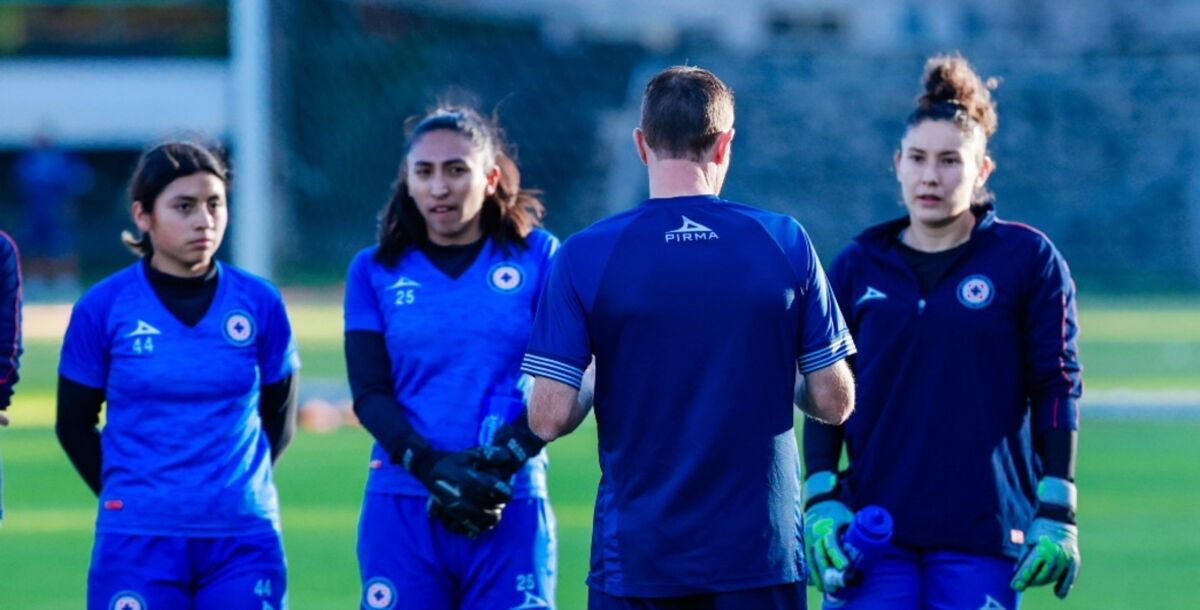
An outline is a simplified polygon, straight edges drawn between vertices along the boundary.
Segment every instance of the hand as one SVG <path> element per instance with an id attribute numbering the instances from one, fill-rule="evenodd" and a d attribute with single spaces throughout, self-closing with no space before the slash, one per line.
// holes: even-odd
<path id="1" fill-rule="evenodd" d="M 547 443 L 533 433 L 528 424 L 528 415 L 526 411 L 512 422 L 501 427 L 494 435 L 491 446 L 477 448 L 482 470 L 494 474 L 503 480 L 510 480 L 524 465 L 532 457 L 538 454 Z"/>
<path id="2" fill-rule="evenodd" d="M 430 493 L 427 511 L 432 518 L 436 518 L 451 531 L 472 538 L 498 525 L 504 505 L 512 498 L 512 488 L 507 482 L 480 470 L 481 464 L 476 450 L 453 452 L 430 450 L 429 454 L 414 462 L 411 472 L 426 486 Z"/>
<path id="3" fill-rule="evenodd" d="M 0 411 L 0 427 L 5 427 L 9 425 L 10 421 L 8 417 L 4 411 Z"/>
<path id="4" fill-rule="evenodd" d="M 1081 560 L 1078 542 L 1078 529 L 1074 522 L 1076 506 L 1076 489 L 1074 483 L 1062 478 L 1044 477 L 1038 484 L 1037 495 L 1039 502 L 1038 512 L 1025 537 L 1026 546 L 1017 565 L 1016 571 L 1010 585 L 1015 591 L 1023 591 L 1028 587 L 1055 583 L 1055 594 L 1061 599 L 1067 596 L 1076 580 Z"/>
<path id="5" fill-rule="evenodd" d="M 836 591 L 826 586 L 823 577 L 827 569 L 846 570 L 850 562 L 840 544 L 840 536 L 853 519 L 853 514 L 845 504 L 837 500 L 831 499 L 815 503 L 807 509 L 804 516 L 805 531 L 804 538 L 809 566 L 809 582 L 825 593 Z"/>
<path id="6" fill-rule="evenodd" d="M 477 538 L 481 534 L 496 527 L 499 522 L 505 505 L 501 504 L 483 507 L 461 500 L 455 501 L 449 504 L 445 504 L 436 496 L 430 495 L 427 505 L 427 513 L 432 519 L 436 519 L 451 532 L 473 539 Z"/>
<path id="7" fill-rule="evenodd" d="M 1055 583 L 1055 594 L 1060 598 L 1066 598 L 1076 579 L 1081 559 L 1078 544 L 1078 526 L 1043 517 L 1035 518 L 1026 536 L 1027 544 L 1016 569 L 1016 573 L 1011 582 L 1011 587 L 1017 591 L 1022 591 L 1031 586 L 1039 586 Z"/>

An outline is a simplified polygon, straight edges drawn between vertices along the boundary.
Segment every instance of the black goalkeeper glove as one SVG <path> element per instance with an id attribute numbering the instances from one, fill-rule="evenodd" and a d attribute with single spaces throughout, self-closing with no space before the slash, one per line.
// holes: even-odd
<path id="1" fill-rule="evenodd" d="M 479 469 L 480 464 L 472 450 L 445 454 L 436 461 L 423 481 L 430 490 L 427 511 L 431 518 L 437 519 L 450 531 L 473 539 L 498 525 L 505 505 L 512 497 L 512 490 L 509 483 Z"/>
<path id="2" fill-rule="evenodd" d="M 531 430 L 528 421 L 528 411 L 520 413 L 516 420 L 498 429 L 493 438 L 491 446 L 477 448 L 481 455 L 482 468 L 508 482 L 524 465 L 529 459 L 537 455 L 547 444 Z"/>
<path id="3" fill-rule="evenodd" d="M 512 498 L 512 489 L 508 482 L 482 470 L 487 464 L 481 460 L 477 450 L 451 452 L 432 449 L 424 439 L 405 439 L 393 454 L 393 460 L 402 465 L 429 490 L 430 495 L 427 510 L 430 516 L 437 519 L 450 531 L 472 538 L 498 525 L 504 505 Z"/>

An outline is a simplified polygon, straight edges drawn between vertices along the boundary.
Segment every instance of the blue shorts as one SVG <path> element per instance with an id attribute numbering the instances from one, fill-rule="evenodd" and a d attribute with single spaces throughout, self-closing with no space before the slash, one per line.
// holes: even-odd
<path id="1" fill-rule="evenodd" d="M 805 610 L 807 606 L 805 584 L 799 582 L 763 588 L 670 598 L 644 598 L 612 596 L 595 589 L 589 589 L 588 610 L 742 610 L 746 609 L 767 610 Z"/>
<path id="2" fill-rule="evenodd" d="M 253 536 L 206 538 L 111 534 L 97 534 L 88 577 L 88 610 L 164 610 L 169 609 L 216 610 L 280 610 L 286 609 L 286 568 L 282 544 L 278 534 L 273 532 Z"/>
<path id="3" fill-rule="evenodd" d="M 826 598 L 824 609 L 853 610 L 1017 610 L 1021 596 L 1008 586 L 1014 574 L 1015 560 L 1001 557 L 975 555 L 946 551 L 916 551 L 893 546 L 865 576 L 862 584 L 839 594 L 839 603 Z"/>
<path id="4" fill-rule="evenodd" d="M 498 527 L 471 540 L 447 530 L 426 514 L 426 498 L 367 492 L 365 496 L 359 525 L 358 556 L 363 586 L 360 605 L 363 610 L 477 610 L 554 608 L 557 556 L 554 515 L 547 500 L 536 498 L 517 499 L 507 504 Z"/>

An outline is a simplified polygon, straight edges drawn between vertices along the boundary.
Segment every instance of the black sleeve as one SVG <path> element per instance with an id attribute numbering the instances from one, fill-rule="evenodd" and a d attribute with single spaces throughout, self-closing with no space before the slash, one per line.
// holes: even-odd
<path id="1" fill-rule="evenodd" d="M 58 381 L 56 427 L 56 435 L 69 458 L 88 486 L 99 496 L 101 489 L 102 448 L 98 424 L 101 407 L 105 400 L 105 391 L 80 384 L 60 375 Z"/>
<path id="2" fill-rule="evenodd" d="M 428 453 L 429 445 L 413 428 L 402 407 L 395 398 L 391 373 L 391 362 L 384 337 L 381 333 L 370 331 L 347 331 L 345 335 L 345 354 L 348 377 L 353 399 L 353 410 L 362 424 L 388 453 L 394 462 L 403 464 L 402 455 L 411 448 L 417 454 Z"/>
<path id="3" fill-rule="evenodd" d="M 1035 449 L 1041 461 L 1043 476 L 1051 476 L 1074 482 L 1075 466 L 1077 446 L 1077 431 L 1063 428 L 1047 430 L 1038 434 L 1035 440 Z"/>
<path id="4" fill-rule="evenodd" d="M 261 390 L 259 410 L 264 432 L 270 444 L 272 461 L 276 461 L 292 440 L 296 426 L 298 373 L 294 373 L 276 382 L 263 386 Z"/>
<path id="5" fill-rule="evenodd" d="M 21 279 L 16 247 L 7 235 L 0 231 L 0 410 L 4 410 L 9 406 L 13 392 L 13 387 L 19 379 L 19 359 L 22 353 L 21 320 Z"/>
<path id="6" fill-rule="evenodd" d="M 836 473 L 838 470 L 843 440 L 843 430 L 841 426 L 828 425 L 806 417 L 803 427 L 803 449 L 805 465 L 805 477 L 820 472 L 827 471 Z"/>

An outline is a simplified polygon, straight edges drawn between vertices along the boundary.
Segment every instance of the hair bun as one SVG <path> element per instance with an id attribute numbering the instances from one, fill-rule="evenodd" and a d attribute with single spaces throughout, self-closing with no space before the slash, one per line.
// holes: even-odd
<path id="1" fill-rule="evenodd" d="M 919 109 L 928 111 L 938 104 L 947 104 L 961 107 L 966 114 L 981 126 L 988 137 L 992 136 L 997 129 L 998 118 L 991 90 L 996 88 L 999 83 L 996 78 L 981 79 L 966 59 L 959 54 L 934 56 L 926 62 L 922 80 L 924 92 L 916 99 Z"/>

